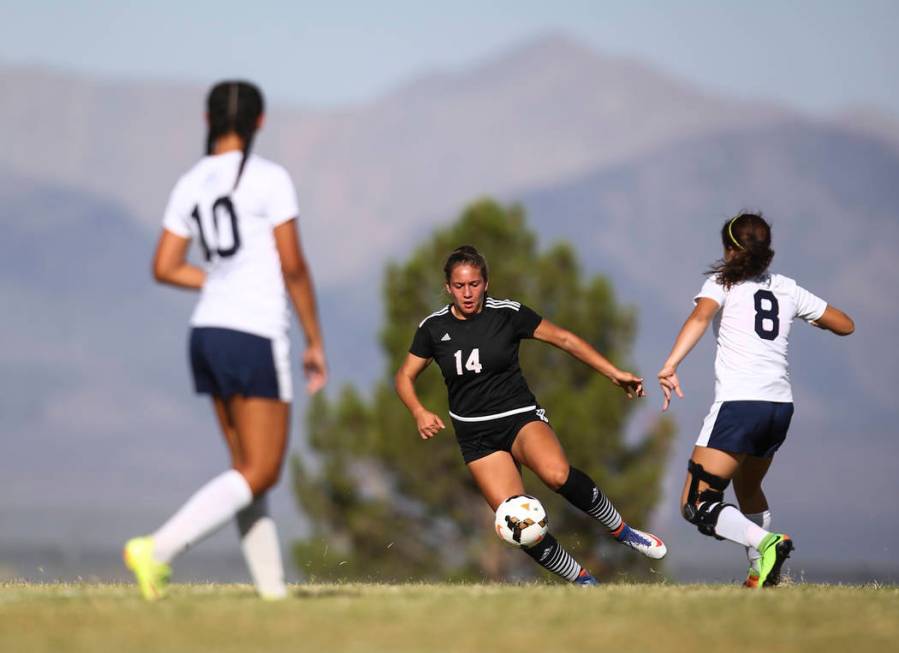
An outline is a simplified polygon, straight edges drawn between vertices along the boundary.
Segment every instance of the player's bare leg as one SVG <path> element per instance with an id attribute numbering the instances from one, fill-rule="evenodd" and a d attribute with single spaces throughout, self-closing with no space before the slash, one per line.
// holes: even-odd
<path id="1" fill-rule="evenodd" d="M 521 428 L 511 448 L 511 453 L 513 458 L 533 471 L 544 484 L 551 489 L 557 491 L 563 486 L 569 475 L 570 465 L 559 440 L 550 426 L 542 421 L 532 421 Z"/>
<path id="2" fill-rule="evenodd" d="M 770 509 L 767 500 L 761 486 L 763 481 L 774 458 L 760 458 L 747 455 L 733 476 L 733 487 L 741 510 L 745 513 L 758 513 Z"/>
<path id="3" fill-rule="evenodd" d="M 468 468 L 487 503 L 494 512 L 502 502 L 511 496 L 526 494 L 518 466 L 512 456 L 504 451 L 498 451 L 468 463 Z M 561 546 L 551 533 L 547 533 L 542 541 L 531 547 L 521 549 L 529 556 L 544 568 L 568 581 L 587 585 L 596 583 L 592 576 Z"/>
<path id="4" fill-rule="evenodd" d="M 504 451 L 497 451 L 471 462 L 467 465 L 482 495 L 494 512 L 504 500 L 511 496 L 526 494 L 519 470 L 512 457 Z"/>
<path id="5" fill-rule="evenodd" d="M 551 427 L 543 421 L 533 421 L 522 427 L 512 446 L 512 456 L 533 471 L 546 485 L 563 496 L 572 504 L 603 524 L 618 541 L 653 559 L 663 558 L 667 551 L 664 543 L 656 536 L 630 527 L 626 524 L 610 501 L 587 474 L 570 465 L 559 441 Z"/>
<path id="6" fill-rule="evenodd" d="M 275 485 L 279 479 L 287 442 L 290 408 L 288 403 L 266 398 L 234 396 L 228 401 L 228 413 L 232 415 L 238 438 L 242 459 L 234 468 L 244 476 L 251 488 L 254 496 L 259 496 Z"/>
<path id="7" fill-rule="evenodd" d="M 277 530 L 274 520 L 269 516 L 267 494 L 255 497 L 250 505 L 237 513 L 236 520 L 241 541 L 241 549 L 259 595 L 263 598 L 271 600 L 287 597 L 284 569 Z M 214 409 L 231 457 L 232 465 L 235 469 L 244 467 L 246 462 L 235 421 L 226 403 L 219 398 L 213 397 Z"/>
<path id="8" fill-rule="evenodd" d="M 214 412 L 219 425 L 230 455 L 232 466 L 235 466 L 243 460 L 243 456 L 233 417 L 229 412 L 226 402 L 220 397 L 212 397 Z"/>

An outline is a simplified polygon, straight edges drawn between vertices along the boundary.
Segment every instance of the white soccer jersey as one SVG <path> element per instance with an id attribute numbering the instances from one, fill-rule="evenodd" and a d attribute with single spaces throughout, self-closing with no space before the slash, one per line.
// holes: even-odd
<path id="1" fill-rule="evenodd" d="M 749 400 L 792 402 L 792 395 L 787 358 L 788 339 L 792 321 L 796 317 L 809 321 L 820 318 L 827 306 L 826 302 L 800 287 L 793 279 L 777 274 L 767 274 L 758 280 L 744 281 L 727 290 L 712 278 L 708 279 L 694 300 L 710 298 L 721 307 L 714 320 L 717 348 L 715 365 L 716 383 L 715 402 Z"/>
<path id="2" fill-rule="evenodd" d="M 180 236 L 197 240 L 206 262 L 207 278 L 191 320 L 192 326 L 229 328 L 271 338 L 285 334 L 289 326 L 286 293 L 272 228 L 298 216 L 295 190 L 288 174 L 283 167 L 255 155 L 248 156 L 237 190 L 233 189 L 242 153 L 235 151 L 203 158 L 176 183 L 163 220 L 164 228 Z"/>

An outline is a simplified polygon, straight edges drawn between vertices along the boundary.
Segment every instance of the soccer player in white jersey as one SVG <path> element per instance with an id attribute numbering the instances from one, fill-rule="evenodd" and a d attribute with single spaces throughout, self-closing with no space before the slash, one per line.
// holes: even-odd
<path id="1" fill-rule="evenodd" d="M 770 532 L 770 507 L 760 485 L 779 447 L 784 442 L 794 410 L 787 359 L 788 340 L 792 322 L 797 317 L 838 335 L 850 335 L 855 327 L 849 316 L 807 291 L 790 278 L 767 271 L 773 256 L 770 227 L 760 214 L 743 213 L 724 223 L 721 233 L 725 256 L 710 269 L 710 276 L 694 299 L 695 307 L 679 333 L 672 350 L 658 376 L 664 396 L 663 411 L 668 408 L 672 393 L 684 397 L 676 370 L 713 321 L 717 343 L 715 399 L 694 447 L 681 499 L 684 517 L 703 534 L 745 545 L 751 566 L 744 585 L 751 588 L 772 587 L 779 583 L 781 567 L 794 547 L 788 535 Z M 724 502 L 724 492 L 732 479 L 740 508 Z"/>
<path id="2" fill-rule="evenodd" d="M 211 395 L 215 413 L 231 454 L 232 468 L 206 483 L 173 516 L 151 535 L 130 540 L 123 551 L 126 564 L 134 573 L 143 596 L 151 601 L 165 595 L 172 559 L 236 517 L 242 549 L 258 592 L 266 600 L 286 597 L 283 567 L 275 525 L 268 513 L 265 494 L 278 480 L 288 439 L 290 404 L 292 397 L 288 336 L 288 296 L 296 311 L 306 337 L 303 365 L 310 395 L 326 384 L 326 364 L 312 281 L 298 238 L 296 192 L 285 168 L 250 153 L 255 133 L 262 124 L 264 107 L 260 90 L 248 82 L 228 81 L 213 86 L 207 100 L 207 154 L 178 181 L 170 197 L 154 259 L 154 276 L 160 282 L 201 292 L 191 320 L 190 358 L 196 392 Z M 192 239 L 197 241 L 206 264 L 201 269 L 185 259 Z"/>
<path id="3" fill-rule="evenodd" d="M 532 338 L 554 345 L 609 379 L 631 398 L 644 396 L 642 379 L 613 365 L 585 340 L 541 317 L 532 309 L 514 300 L 489 298 L 487 260 L 472 246 L 462 246 L 450 254 L 444 266 L 446 290 L 453 301 L 422 320 L 416 332 L 410 350 L 394 379 L 397 392 L 415 420 L 419 434 L 424 440 L 435 436 L 444 426 L 442 419 L 422 406 L 414 387 L 416 378 L 433 360 L 439 366 L 447 386 L 452 423 L 462 456 L 483 496 L 493 510 L 509 497 L 525 494 L 520 469 L 522 464 L 532 470 L 545 484 L 603 525 L 617 541 L 653 559 L 663 558 L 667 550 L 660 538 L 627 525 L 611 502 L 586 473 L 570 465 L 545 413 L 529 388 L 519 366 L 518 354 L 521 339 Z M 594 585 L 598 582 L 562 547 L 550 532 L 541 541 L 523 551 L 541 566 L 565 580 L 581 585 Z"/>

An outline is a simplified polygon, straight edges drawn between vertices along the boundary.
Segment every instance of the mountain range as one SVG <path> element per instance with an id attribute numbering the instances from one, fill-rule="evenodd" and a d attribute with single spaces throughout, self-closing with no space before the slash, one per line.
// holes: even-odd
<path id="1" fill-rule="evenodd" d="M 384 370 L 376 339 L 382 313 L 380 280 L 385 262 L 398 259 L 435 227 L 453 219 L 467 202 L 485 194 L 524 205 L 543 245 L 562 238 L 575 244 L 586 271 L 610 276 L 621 300 L 637 307 L 640 327 L 633 360 L 647 378 L 660 366 L 710 263 L 721 255 L 718 228 L 727 217 L 744 208 L 762 209 L 774 224 L 775 268 L 853 315 L 859 333 L 845 340 L 797 325 L 791 343 L 798 416 L 768 485 L 778 521 L 796 527 L 807 561 L 864 565 L 896 574 L 889 543 L 899 535 L 894 462 L 898 412 L 891 394 L 899 379 L 893 324 L 897 319 L 899 130 L 893 118 L 858 108 L 834 117 L 810 116 L 777 104 L 722 98 L 641 61 L 609 57 L 556 34 L 529 42 L 459 71 L 430 73 L 363 104 L 330 110 L 276 106 L 271 109 L 255 150 L 287 166 L 298 187 L 304 243 L 316 277 L 335 388 L 346 381 L 366 386 Z M 67 542 L 77 549 L 98 549 L 155 524 L 225 462 L 206 404 L 190 396 L 184 339 L 192 296 L 152 285 L 148 267 L 166 197 L 177 177 L 202 153 L 204 88 L 159 82 L 95 80 L 61 71 L 0 65 L 0 207 L 0 279 L 3 442 L 0 472 L 11 490 L 0 503 L 0 549 Z M 689 565 L 698 556 L 730 563 L 743 555 L 700 537 L 679 520 L 674 499 L 692 440 L 712 397 L 712 347 L 708 336 L 683 366 L 688 397 L 673 408 L 681 431 L 656 525 L 672 539 L 672 566 Z M 275 499 L 287 535 L 303 530 L 284 483 Z M 865 525 L 867 536 L 858 543 L 855 528 L 831 532 L 836 515 Z M 656 416 L 657 391 L 635 418 L 635 433 Z"/>

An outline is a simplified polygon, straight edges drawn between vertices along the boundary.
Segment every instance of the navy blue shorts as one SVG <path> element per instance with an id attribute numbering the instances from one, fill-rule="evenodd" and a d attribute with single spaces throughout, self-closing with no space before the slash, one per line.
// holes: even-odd
<path id="1" fill-rule="evenodd" d="M 525 411 L 498 418 L 472 418 L 476 421 L 465 421 L 452 418 L 455 433 L 464 460 L 466 464 L 491 454 L 497 451 L 505 451 L 510 452 L 515 439 L 522 428 L 530 422 L 537 421 L 549 422 L 544 410 L 537 405 L 530 407 Z"/>
<path id="2" fill-rule="evenodd" d="M 762 458 L 771 458 L 785 440 L 794 410 L 793 402 L 747 401 L 726 401 L 714 403 L 704 423 L 696 445 L 733 453 L 743 453 Z"/>
<path id="3" fill-rule="evenodd" d="M 189 352 L 196 393 L 207 394 L 226 399 L 235 396 L 270 398 L 288 402 L 292 399 L 288 337 L 272 339 L 236 330 L 213 327 L 195 327 L 191 330 Z"/>

